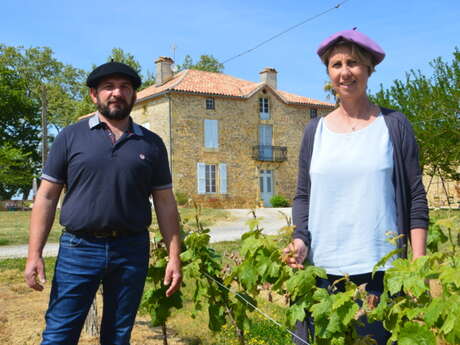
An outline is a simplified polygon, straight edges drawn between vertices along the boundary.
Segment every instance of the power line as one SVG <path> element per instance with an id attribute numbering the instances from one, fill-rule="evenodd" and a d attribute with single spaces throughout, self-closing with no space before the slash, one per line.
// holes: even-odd
<path id="1" fill-rule="evenodd" d="M 292 26 L 269 38 L 265 40 L 254 46 L 254 47 L 240 53 L 222 62 L 222 64 L 226 64 L 226 63 L 246 54 L 253 51 L 258 48 L 288 32 L 304 24 L 330 12 L 336 9 L 337 9 L 349 0 L 344 0 L 336 5 L 320 13 L 308 18 L 297 24 Z"/>

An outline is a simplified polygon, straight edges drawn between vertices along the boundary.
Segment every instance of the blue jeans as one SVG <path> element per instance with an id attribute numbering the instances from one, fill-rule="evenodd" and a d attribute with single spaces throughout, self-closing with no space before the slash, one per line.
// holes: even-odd
<path id="1" fill-rule="evenodd" d="M 359 336 L 371 335 L 378 345 L 386 345 L 387 342 L 391 335 L 383 326 L 383 322 L 377 321 L 370 323 L 368 322 L 365 316 L 360 319 L 364 326 L 355 328 Z M 373 279 L 372 278 L 371 273 L 368 273 L 350 276 L 350 280 L 358 286 L 367 282 L 366 289 L 367 292 L 374 295 L 379 296 L 383 293 L 384 287 L 384 271 L 377 271 Z M 309 334 L 310 335 L 314 336 L 314 324 L 311 315 L 307 315 L 307 318 L 302 322 L 298 322 L 296 325 L 296 335 L 303 339 L 308 339 Z M 333 282 L 341 278 L 341 276 L 328 275 L 328 279 L 318 278 L 317 283 L 318 287 L 327 289 L 331 286 Z M 342 292 L 345 290 L 344 281 L 336 285 L 337 292 Z M 295 344 L 304 344 L 295 338 L 293 340 Z"/>
<path id="2" fill-rule="evenodd" d="M 88 312 L 99 286 L 103 284 L 103 313 L 101 327 L 101 345 L 128 345 L 137 310 L 141 299 L 148 267 L 149 249 L 149 236 L 148 232 L 112 239 L 106 239 L 76 236 L 65 231 L 61 237 L 58 257 L 56 263 L 48 310 L 46 314 L 46 326 L 43 336 L 42 345 L 69 345 L 78 344 L 81 331 Z"/>

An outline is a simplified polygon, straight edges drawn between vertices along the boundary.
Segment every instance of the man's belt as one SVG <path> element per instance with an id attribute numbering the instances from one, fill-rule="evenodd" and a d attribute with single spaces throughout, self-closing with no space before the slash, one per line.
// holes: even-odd
<path id="1" fill-rule="evenodd" d="M 68 229 L 65 229 L 65 231 L 75 235 L 84 237 L 105 238 L 118 238 L 122 237 L 131 236 L 135 234 L 134 232 L 122 229 L 106 228 L 100 229 L 85 229 L 76 231 Z"/>

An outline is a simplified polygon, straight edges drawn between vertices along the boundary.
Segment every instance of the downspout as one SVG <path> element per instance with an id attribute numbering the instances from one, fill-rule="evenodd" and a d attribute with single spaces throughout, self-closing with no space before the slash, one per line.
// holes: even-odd
<path id="1" fill-rule="evenodd" d="M 172 107 L 171 96 L 172 95 L 168 94 L 169 108 L 169 133 L 169 137 L 170 157 L 170 166 L 171 174 L 172 178 L 174 176 L 173 169 L 173 151 L 172 128 Z"/>

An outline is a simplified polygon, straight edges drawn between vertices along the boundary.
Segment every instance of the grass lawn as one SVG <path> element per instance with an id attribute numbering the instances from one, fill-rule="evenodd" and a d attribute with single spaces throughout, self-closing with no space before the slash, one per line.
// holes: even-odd
<path id="1" fill-rule="evenodd" d="M 431 209 L 430 212 L 430 218 L 433 219 L 443 218 L 456 217 L 456 221 L 457 225 L 460 225 L 460 209 Z"/>
<path id="2" fill-rule="evenodd" d="M 28 241 L 28 234 L 31 211 L 0 211 L 0 246 L 5 245 L 11 245 L 26 244 Z M 58 220 L 59 218 L 59 212 L 56 215 L 55 221 L 49 235 L 49 242 L 57 242 L 61 232 Z"/>
<path id="3" fill-rule="evenodd" d="M 28 233 L 31 211 L 0 211 L 0 246 L 9 245 L 14 245 L 27 244 L 28 240 Z M 208 226 L 220 220 L 228 220 L 230 217 L 228 211 L 220 209 L 203 209 L 200 219 L 205 226 Z M 53 226 L 50 232 L 48 242 L 58 242 L 62 227 L 59 225 L 59 212 L 57 212 Z M 191 208 L 179 208 L 181 218 L 184 223 L 194 223 L 194 218 L 195 210 Z M 155 215 L 153 215 L 154 223 L 156 220 Z"/>

